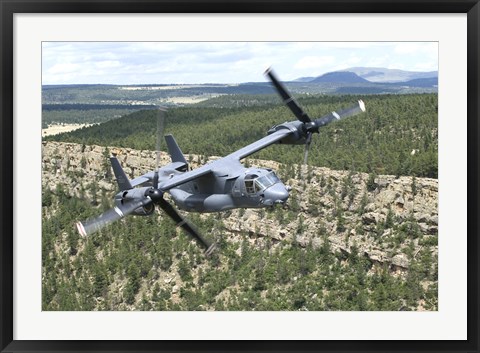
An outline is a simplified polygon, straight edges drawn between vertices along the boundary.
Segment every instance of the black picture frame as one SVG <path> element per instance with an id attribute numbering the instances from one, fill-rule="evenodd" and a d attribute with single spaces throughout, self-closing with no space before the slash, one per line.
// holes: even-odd
<path id="1" fill-rule="evenodd" d="M 341 352 L 374 351 L 384 352 L 388 351 L 479 352 L 479 317 L 478 292 L 479 280 L 478 203 L 479 111 L 480 91 L 479 58 L 480 6 L 478 0 L 396 0 L 392 1 L 378 0 L 279 0 L 275 1 L 259 0 L 209 0 L 176 0 L 138 0 L 110 1 L 106 0 L 78 1 L 54 0 L 26 1 L 0 0 L 1 22 L 1 92 L 0 101 L 1 113 L 0 122 L 1 144 L 0 163 L 1 167 L 0 180 L 1 209 L 0 216 L 1 231 L 0 280 L 1 295 L 0 300 L 0 351 L 5 352 L 35 352 L 60 351 L 64 352 L 111 351 L 139 352 L 154 351 L 171 352 L 188 351 L 329 351 Z M 13 314 L 13 239 L 15 230 L 13 226 L 13 205 L 16 201 L 13 196 L 14 177 L 13 172 L 14 161 L 13 140 L 13 37 L 14 33 L 13 18 L 15 13 L 158 13 L 348 13 L 467 13 L 468 105 L 468 167 L 468 248 L 467 252 L 468 272 L 468 307 L 467 340 L 463 341 L 214 341 L 23 341 L 13 340 L 14 319 Z"/>

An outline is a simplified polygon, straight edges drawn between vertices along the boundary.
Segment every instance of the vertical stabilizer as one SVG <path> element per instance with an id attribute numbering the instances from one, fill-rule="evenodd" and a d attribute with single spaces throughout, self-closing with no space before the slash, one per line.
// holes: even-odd
<path id="1" fill-rule="evenodd" d="M 110 157 L 111 164 L 120 190 L 121 191 L 132 189 L 132 186 L 129 180 L 121 166 L 118 160 L 114 157 Z"/>
<path id="2" fill-rule="evenodd" d="M 187 166 L 187 161 L 186 161 L 184 156 L 177 143 L 172 135 L 166 135 L 165 138 L 167 145 L 168 150 L 172 160 L 172 162 L 179 162 L 183 163 Z"/>

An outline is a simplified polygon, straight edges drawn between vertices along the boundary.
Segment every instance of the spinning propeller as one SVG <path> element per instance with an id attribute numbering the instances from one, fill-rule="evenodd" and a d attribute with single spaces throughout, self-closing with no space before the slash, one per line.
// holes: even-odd
<path id="1" fill-rule="evenodd" d="M 137 209 L 147 205 L 148 203 L 147 199 L 143 200 L 133 201 L 122 205 L 116 206 L 112 209 L 108 210 L 99 216 L 93 219 L 89 220 L 85 222 L 76 222 L 77 229 L 81 236 L 86 236 L 91 234 L 100 230 L 106 226 L 132 213 Z"/>
<path id="2" fill-rule="evenodd" d="M 299 121 L 303 123 L 302 127 L 305 138 L 305 143 L 304 164 L 307 164 L 308 154 L 309 149 L 312 139 L 312 133 L 319 133 L 319 129 L 333 121 L 339 120 L 350 116 L 365 112 L 365 104 L 361 99 L 354 105 L 346 109 L 336 112 L 335 111 L 320 118 L 313 120 L 303 110 L 287 90 L 285 86 L 280 82 L 270 67 L 265 72 L 265 74 L 270 80 L 283 100 L 283 103 L 289 108 Z"/>
<path id="3" fill-rule="evenodd" d="M 175 223 L 205 247 L 207 256 L 211 254 L 215 248 L 215 244 L 206 239 L 198 232 L 196 228 L 180 215 L 174 207 L 164 199 L 164 192 L 158 188 L 159 182 L 160 158 L 161 139 L 163 135 L 165 118 L 165 109 L 161 108 L 158 110 L 157 125 L 156 158 L 156 167 L 152 181 L 152 187 L 147 187 L 133 188 L 116 158 L 111 159 L 116 178 L 122 190 L 116 197 L 116 206 L 93 219 L 82 222 L 77 222 L 76 226 L 81 236 L 87 236 L 124 217 L 131 214 L 144 215 L 148 215 L 152 213 L 155 205 L 159 206 Z"/>

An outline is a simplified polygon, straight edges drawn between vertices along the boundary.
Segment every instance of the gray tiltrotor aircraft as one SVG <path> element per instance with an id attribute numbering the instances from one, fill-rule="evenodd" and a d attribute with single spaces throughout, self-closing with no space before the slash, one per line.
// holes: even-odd
<path id="1" fill-rule="evenodd" d="M 115 206 L 98 217 L 89 221 L 77 223 L 77 229 L 82 236 L 86 236 L 128 215 L 138 215 L 143 216 L 152 215 L 156 204 L 181 227 L 200 242 L 206 249 L 208 255 L 213 249 L 215 245 L 206 239 L 188 222 L 181 216 L 171 204 L 164 199 L 163 195 L 168 191 L 178 208 L 192 212 L 217 212 L 237 208 L 258 208 L 284 204 L 289 196 L 289 188 L 282 183 L 273 170 L 253 167 L 247 168 L 239 162 L 244 158 L 274 143 L 305 145 L 305 164 L 307 159 L 309 147 L 313 133 L 318 133 L 320 128 L 331 122 L 366 111 L 365 106 L 361 100 L 351 107 L 341 111 L 331 113 L 318 119 L 313 120 L 305 113 L 270 69 L 265 72 L 284 101 L 298 120 L 277 125 L 271 128 L 265 137 L 224 157 L 190 171 L 188 164 L 174 138 L 170 135 L 164 136 L 172 162 L 166 166 L 158 167 L 158 140 L 157 144 L 157 169 L 129 181 L 115 156 L 110 158 L 120 191 L 115 197 Z M 157 128 L 161 130 L 164 124 L 159 120 Z"/>

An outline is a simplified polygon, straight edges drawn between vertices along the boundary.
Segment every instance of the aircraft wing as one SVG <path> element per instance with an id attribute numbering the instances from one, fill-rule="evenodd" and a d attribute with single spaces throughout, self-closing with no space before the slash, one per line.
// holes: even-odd
<path id="1" fill-rule="evenodd" d="M 177 176 L 175 176 L 171 179 L 160 183 L 159 187 L 162 191 L 166 191 L 172 188 L 198 178 L 202 176 L 206 175 L 212 172 L 212 167 L 214 164 L 214 162 L 207 164 L 200 167 L 191 171 L 189 171 Z"/>
<path id="2" fill-rule="evenodd" d="M 281 129 L 270 134 L 257 141 L 234 152 L 223 158 L 234 158 L 240 160 L 250 155 L 275 143 L 289 135 L 294 131 L 284 128 L 286 129 Z"/>
<path id="3" fill-rule="evenodd" d="M 212 163 L 208 164 L 196 169 L 182 174 L 160 183 L 159 187 L 162 191 L 166 191 L 174 187 L 195 179 L 199 177 L 207 174 L 213 171 L 211 167 Z M 141 185 L 147 182 L 152 182 L 154 175 L 154 171 L 151 171 L 130 181 L 131 185 L 134 187 Z"/>
<path id="4" fill-rule="evenodd" d="M 266 136 L 261 139 L 226 156 L 193 170 L 174 177 L 171 179 L 164 182 L 160 183 L 159 187 L 162 191 L 166 191 L 180 185 L 216 171 L 217 170 L 221 170 L 233 164 L 237 164 L 242 159 L 284 138 L 294 131 L 287 129 L 282 129 Z"/>
<path id="5" fill-rule="evenodd" d="M 130 182 L 132 186 L 133 187 L 137 187 L 135 186 L 141 185 L 145 183 L 153 180 L 154 173 L 153 171 L 148 173 L 147 173 L 132 180 Z"/>

